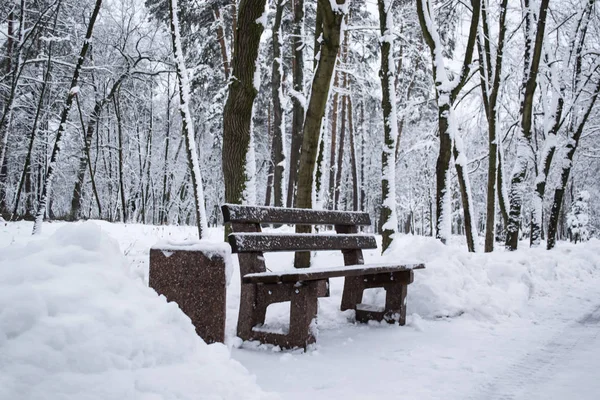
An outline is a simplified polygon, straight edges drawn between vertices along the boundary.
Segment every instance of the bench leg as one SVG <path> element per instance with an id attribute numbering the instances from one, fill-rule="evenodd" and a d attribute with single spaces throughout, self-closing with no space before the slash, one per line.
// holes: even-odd
<path id="1" fill-rule="evenodd" d="M 257 285 L 251 284 L 242 284 L 241 290 L 239 316 L 238 315 L 237 336 L 244 340 L 251 340 L 253 337 L 253 332 L 252 328 L 257 325 L 264 323 L 268 304 L 259 304 L 257 293 Z"/>
<path id="2" fill-rule="evenodd" d="M 319 281 L 311 281 L 295 287 L 292 296 L 290 314 L 290 323 L 289 332 L 287 336 L 287 343 L 290 348 L 298 347 L 305 348 L 310 344 L 315 343 L 316 339 L 316 333 L 313 324 L 316 320 L 318 309 L 318 297 Z"/>
<path id="3" fill-rule="evenodd" d="M 388 285 L 384 287 L 386 291 L 386 300 L 384 318 L 388 323 L 393 323 L 397 321 L 400 325 L 405 325 L 406 317 L 406 308 L 407 284 L 395 284 L 391 285 Z"/>
<path id="4" fill-rule="evenodd" d="M 341 305 L 341 310 L 343 311 L 351 309 L 353 310 L 357 308 L 355 307 L 362 302 L 363 293 L 366 287 L 365 288 L 364 276 L 357 276 L 355 277 L 345 277 Z"/>

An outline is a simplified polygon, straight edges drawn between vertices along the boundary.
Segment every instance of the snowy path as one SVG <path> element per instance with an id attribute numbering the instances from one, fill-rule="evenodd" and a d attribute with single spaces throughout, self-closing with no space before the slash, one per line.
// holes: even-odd
<path id="1" fill-rule="evenodd" d="M 261 388 L 281 394 L 283 399 L 390 399 L 501 400 L 549 400 L 554 399 L 597 400 L 600 396 L 600 306 L 594 306 L 592 312 L 570 323 L 559 317 L 554 324 L 552 320 L 536 322 L 521 320 L 505 320 L 501 325 L 490 326 L 474 320 L 435 321 L 415 320 L 408 327 L 365 326 L 355 325 L 333 332 L 327 332 L 319 338 L 319 349 L 307 354 L 277 353 L 244 349 L 234 350 L 233 356 L 255 374 Z"/>
<path id="2" fill-rule="evenodd" d="M 540 399 L 548 400 L 553 399 L 597 400 L 600 396 L 600 337 L 600 305 L 591 312 L 569 325 L 540 347 L 531 350 L 520 360 L 495 379 L 475 398 L 482 399 L 514 400 L 523 399 L 531 400 Z"/>

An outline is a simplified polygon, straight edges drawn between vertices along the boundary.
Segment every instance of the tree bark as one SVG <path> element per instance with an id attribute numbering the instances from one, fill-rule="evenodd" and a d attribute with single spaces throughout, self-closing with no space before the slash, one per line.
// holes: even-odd
<path id="1" fill-rule="evenodd" d="M 352 181 L 353 182 L 352 189 L 352 210 L 357 211 L 359 210 L 358 206 L 359 202 L 358 193 L 359 187 L 356 154 L 355 137 L 353 118 L 353 110 L 352 97 L 348 95 L 348 123 L 350 143 L 350 158 Z"/>
<path id="2" fill-rule="evenodd" d="M 335 67 L 336 60 L 340 45 L 340 39 L 341 25 L 345 15 L 345 0 L 336 0 L 339 2 L 333 4 L 328 0 L 318 0 L 322 16 L 322 41 L 320 45 L 320 55 L 315 72 L 312 84 L 310 98 L 304 124 L 296 197 L 295 205 L 300 208 L 312 208 L 313 182 L 322 123 L 331 87 L 331 80 Z M 296 268 L 310 266 L 310 253 L 296 252 L 295 263 Z M 297 225 L 296 232 L 302 232 L 305 227 Z"/>
<path id="3" fill-rule="evenodd" d="M 289 174 L 286 205 L 291 208 L 294 204 L 296 189 L 298 182 L 298 176 L 300 156 L 300 151 L 303 140 L 303 129 L 305 114 L 305 105 L 301 100 L 304 96 L 304 63 L 303 50 L 305 46 L 304 41 L 304 0 L 293 0 L 293 25 L 292 46 L 292 75 L 293 87 L 292 104 L 293 108 L 292 113 L 292 126 L 290 152 Z M 319 26 L 319 5 L 317 5 L 317 26 Z"/>
<path id="4" fill-rule="evenodd" d="M 277 0 L 275 19 L 272 30 L 273 57 L 272 70 L 272 89 L 273 111 L 273 141 L 272 152 L 273 184 L 274 202 L 275 206 L 280 207 L 285 204 L 284 197 L 285 155 L 284 147 L 285 129 L 284 112 L 282 104 L 283 96 L 282 78 L 283 72 L 281 49 L 281 26 L 284 4 L 284 0 Z"/>
<path id="5" fill-rule="evenodd" d="M 232 62 L 232 79 L 229 86 L 229 91 L 223 114 L 223 140 L 222 163 L 225 185 L 225 199 L 227 203 L 239 204 L 248 201 L 248 182 L 251 178 L 247 169 L 248 158 L 251 142 L 251 125 L 253 104 L 257 93 L 254 83 L 256 65 L 261 35 L 265 26 L 259 21 L 264 12 L 266 0 L 241 0 L 239 4 Z"/>
<path id="6" fill-rule="evenodd" d="M 333 89 L 334 91 L 332 101 L 331 128 L 330 152 L 329 173 L 329 200 L 331 209 L 335 209 L 335 194 L 337 185 L 336 178 L 336 170 L 337 166 L 336 157 L 338 153 L 337 130 L 339 99 L 339 94 L 336 90 L 339 86 L 339 74 L 336 70 L 334 78 Z"/>
<path id="7" fill-rule="evenodd" d="M 228 80 L 230 75 L 230 63 L 225 34 L 225 31 L 223 25 L 223 21 L 220 10 L 218 5 L 214 4 L 212 5 L 214 18 L 217 23 L 217 27 L 216 31 L 217 35 L 217 41 L 219 45 L 223 65 L 223 69 L 224 75 L 226 80 Z"/>

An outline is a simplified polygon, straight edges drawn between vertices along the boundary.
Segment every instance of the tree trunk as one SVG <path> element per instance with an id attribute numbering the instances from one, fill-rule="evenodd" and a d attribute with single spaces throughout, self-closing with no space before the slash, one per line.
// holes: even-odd
<path id="1" fill-rule="evenodd" d="M 168 211 L 170 200 L 170 190 L 168 190 L 169 164 L 169 152 L 171 120 L 170 105 L 171 101 L 170 86 L 170 74 L 167 74 L 167 96 L 166 119 L 165 149 L 164 158 L 163 182 L 162 189 L 161 210 L 160 223 L 164 225 L 168 223 Z"/>
<path id="2" fill-rule="evenodd" d="M 0 215 L 5 214 L 7 210 L 6 187 L 8 177 L 6 156 L 8 145 L 8 130 L 12 117 L 15 98 L 23 63 L 22 60 L 22 51 L 24 47 L 25 23 L 25 0 L 21 0 L 19 10 L 19 29 L 16 56 L 9 53 L 8 64 L 8 68 L 12 70 L 11 83 L 9 91 L 9 95 L 4 107 L 4 111 L 0 120 Z M 14 13 L 11 13 L 13 16 L 9 23 L 9 28 L 14 30 Z M 9 49 L 10 53 L 15 46 L 14 40 L 9 40 Z"/>
<path id="3" fill-rule="evenodd" d="M 53 41 L 49 41 L 47 50 L 48 54 L 45 68 L 44 77 L 40 91 L 40 96 L 33 123 L 32 130 L 25 162 L 15 198 L 11 220 L 16 217 L 23 187 L 26 180 L 31 182 L 33 172 L 31 168 L 35 140 L 38 133 L 38 126 L 44 104 L 46 91 L 50 77 L 52 66 L 52 53 Z M 61 3 L 59 0 L 57 7 L 52 30 L 52 35 L 56 31 L 57 21 Z M 32 195 L 30 190 L 28 190 L 28 201 L 26 201 L 26 214 L 34 210 L 30 210 L 28 204 L 31 200 Z M 9 55 L 11 51 L 10 48 L 12 46 L 10 36 L 12 34 L 9 28 Z M 0 214 L 3 213 L 0 206 Z M 9 68 L 10 71 L 10 63 Z"/>
<path id="4" fill-rule="evenodd" d="M 272 76 L 273 121 L 273 141 L 272 152 L 273 184 L 274 202 L 275 206 L 280 207 L 284 205 L 285 152 L 284 149 L 285 127 L 284 112 L 282 104 L 283 98 L 282 78 L 283 72 L 281 49 L 281 26 L 284 4 L 284 0 L 277 0 L 276 12 L 274 24 L 272 29 L 273 51 Z"/>
<path id="5" fill-rule="evenodd" d="M 182 122 L 182 131 L 186 144 L 186 151 L 191 179 L 193 193 L 194 197 L 195 213 L 199 239 L 206 239 L 208 232 L 208 228 L 204 203 L 203 184 L 201 176 L 192 117 L 189 107 L 190 97 L 190 89 L 187 70 L 185 64 L 179 29 L 177 0 L 169 0 L 170 26 L 173 50 L 175 61 L 178 80 L 180 104 L 179 108 Z"/>
<path id="6" fill-rule="evenodd" d="M 447 73 L 438 31 L 429 0 L 417 0 L 417 13 L 425 41 L 431 50 L 434 79 L 436 87 L 438 111 L 438 121 L 440 140 L 440 145 L 436 168 L 436 237 L 446 244 L 451 234 L 451 202 L 450 179 L 450 163 L 453 152 L 462 197 L 467 241 L 469 251 L 475 251 L 477 242 L 473 208 L 468 181 L 467 160 L 462 140 L 458 135 L 458 131 L 453 116 L 453 105 L 469 77 L 471 63 L 478 31 L 479 17 L 481 9 L 481 0 L 471 0 L 471 6 L 472 14 L 464 58 L 459 76 L 450 80 Z"/>
<path id="7" fill-rule="evenodd" d="M 398 231 L 398 221 L 396 207 L 395 161 L 396 142 L 398 135 L 398 125 L 396 105 L 395 78 L 395 64 L 393 56 L 394 33 L 393 16 L 391 8 L 393 1 L 387 0 L 378 0 L 380 27 L 381 66 L 379 72 L 382 90 L 382 104 L 384 127 L 384 144 L 382 154 L 382 178 L 381 195 L 382 231 L 382 253 L 387 250 Z"/>
<path id="8" fill-rule="evenodd" d="M 213 14 L 217 25 L 216 29 L 217 37 L 217 41 L 219 45 L 223 65 L 223 69 L 224 75 L 226 80 L 228 80 L 230 75 L 230 63 L 225 34 L 222 17 L 220 11 L 219 6 L 215 4 L 212 5 L 213 10 Z"/>
<path id="9" fill-rule="evenodd" d="M 239 204 L 250 200 L 252 188 L 248 188 L 248 182 L 251 178 L 248 164 L 251 142 L 251 125 L 253 104 L 258 89 L 254 87 L 254 80 L 261 35 L 264 29 L 261 18 L 264 12 L 266 0 L 241 0 L 239 4 L 232 62 L 232 80 L 229 86 L 229 91 L 223 114 L 223 140 L 222 163 L 225 185 L 225 202 Z"/>
<path id="10" fill-rule="evenodd" d="M 33 229 L 33 235 L 41 233 L 42 223 L 47 210 L 48 205 L 51 199 L 52 185 L 56 172 L 58 157 L 62 143 L 62 137 L 66 128 L 67 119 L 71 108 L 74 96 L 77 95 L 79 77 L 91 40 L 94 26 L 103 0 L 96 0 L 94 9 L 91 15 L 86 34 L 77 62 L 63 109 L 53 149 L 47 171 L 45 180 L 42 188 L 41 195 L 36 214 L 36 218 Z"/>
<path id="11" fill-rule="evenodd" d="M 124 141 L 122 125 L 122 120 L 119 101 L 117 96 L 113 97 L 113 102 L 117 126 L 118 152 L 118 168 L 119 190 L 119 195 L 121 208 L 122 222 L 127 223 L 129 220 L 129 213 L 125 191 L 124 175 L 124 148 L 123 150 Z"/>
<path id="12" fill-rule="evenodd" d="M 340 36 L 341 26 L 345 13 L 345 0 L 339 4 L 333 4 L 327 0 L 318 0 L 322 16 L 322 31 L 323 39 L 320 45 L 320 55 L 313 79 L 310 97 L 304 125 L 298 177 L 298 184 L 295 205 L 300 208 L 312 208 L 313 181 L 316 164 L 321 127 L 331 87 L 331 80 L 335 67 L 336 60 L 340 45 Z M 295 265 L 297 267 L 310 267 L 310 253 L 296 252 Z M 297 226 L 296 231 L 301 232 L 305 230 L 303 226 Z"/>
<path id="13" fill-rule="evenodd" d="M 528 162 L 531 153 L 533 108 L 534 96 L 537 84 L 537 77 L 545 33 L 545 23 L 549 0 L 541 0 L 537 24 L 537 30 L 534 44 L 529 40 L 530 24 L 530 16 L 526 14 L 525 35 L 526 39 L 525 58 L 525 67 L 522 88 L 522 92 L 520 109 L 521 129 L 517 150 L 517 158 L 512 175 L 510 189 L 510 206 L 506 239 L 506 248 L 512 251 L 516 250 L 518 246 L 520 218 L 523 199 L 523 183 L 527 174 Z M 526 13 L 530 13 L 529 0 L 523 0 L 527 9 Z"/>
<path id="14" fill-rule="evenodd" d="M 573 163 L 572 162 L 582 134 L 585 126 L 600 92 L 600 79 L 599 79 L 589 103 L 576 129 L 572 132 L 566 145 L 566 154 L 562 163 L 562 168 L 559 186 L 555 190 L 554 198 L 550 214 L 547 241 L 547 249 L 549 250 L 555 247 L 559 220 L 561 215 L 561 208 L 563 203 L 564 195 L 566 189 Z"/>
<path id="15" fill-rule="evenodd" d="M 359 185 L 358 178 L 356 154 L 354 126 L 353 121 L 353 112 L 352 97 L 348 95 L 348 123 L 350 143 L 350 158 L 352 181 L 352 210 L 357 211 L 359 210 L 358 206 L 359 202 L 358 195 L 358 191 Z"/>
<path id="16" fill-rule="evenodd" d="M 338 153 L 337 130 L 339 99 L 339 94 L 336 90 L 339 86 L 339 72 L 336 71 L 334 79 L 333 88 L 334 92 L 332 102 L 331 131 L 329 173 L 329 200 L 331 209 L 335 209 L 335 196 L 337 184 L 336 179 L 336 170 L 337 166 L 336 157 Z"/>
<path id="17" fill-rule="evenodd" d="M 305 46 L 304 41 L 304 0 L 293 0 L 293 34 L 291 38 L 292 44 L 292 75 L 293 87 L 292 104 L 293 108 L 292 113 L 292 125 L 290 153 L 289 175 L 286 206 L 291 208 L 294 204 L 296 189 L 298 182 L 298 176 L 300 156 L 300 151 L 303 140 L 303 128 L 305 113 L 305 105 L 303 100 L 304 94 L 304 63 L 303 50 Z M 319 6 L 317 6 L 317 27 L 319 24 Z"/>
<path id="18" fill-rule="evenodd" d="M 536 247 L 540 245 L 542 233 L 542 220 L 543 204 L 545 193 L 547 179 L 555 152 L 558 138 L 557 135 L 560 127 L 564 104 L 563 92 L 564 88 L 561 88 L 561 93 L 555 93 L 554 95 L 559 97 L 553 113 L 553 123 L 546 137 L 540 160 L 540 164 L 538 167 L 538 175 L 535 182 L 535 188 L 533 198 L 532 217 L 530 235 L 530 247 Z M 553 76 L 558 71 L 553 71 Z"/>
<path id="19" fill-rule="evenodd" d="M 487 1 L 482 1 L 481 12 L 483 34 L 478 39 L 478 45 L 480 56 L 479 68 L 481 80 L 481 86 L 483 95 L 488 126 L 488 169 L 486 215 L 485 242 L 484 252 L 493 252 L 495 237 L 496 197 L 498 192 L 499 203 L 503 204 L 498 185 L 501 180 L 499 176 L 499 154 L 498 139 L 496 131 L 497 123 L 497 104 L 500 88 L 504 46 L 506 30 L 506 17 L 508 0 L 503 0 L 500 6 L 500 11 L 498 41 L 494 46 L 496 50 L 496 56 L 494 64 L 492 64 L 492 48 L 488 18 Z"/>

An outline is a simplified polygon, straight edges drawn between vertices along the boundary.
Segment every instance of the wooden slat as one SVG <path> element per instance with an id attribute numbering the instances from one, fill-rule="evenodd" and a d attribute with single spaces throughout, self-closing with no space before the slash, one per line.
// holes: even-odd
<path id="1" fill-rule="evenodd" d="M 245 275 L 242 279 L 242 283 L 280 283 L 317 280 L 336 277 L 361 276 L 390 273 L 390 274 L 417 269 L 422 269 L 426 266 L 421 263 L 414 263 L 412 264 L 380 264 L 364 265 L 344 266 L 329 268 L 320 268 L 300 269 L 277 272 L 268 272 L 251 274 Z"/>
<path id="2" fill-rule="evenodd" d="M 306 234 L 275 234 L 263 233 L 259 234 L 251 233 L 232 233 L 227 237 L 233 253 L 262 252 L 293 251 L 338 250 L 363 249 L 373 249 L 377 248 L 375 237 L 368 235 L 328 235 Z"/>
<path id="3" fill-rule="evenodd" d="M 319 210 L 292 208 L 266 207 L 248 206 L 229 204 L 223 204 L 222 211 L 225 222 L 275 224 L 310 225 L 371 225 L 369 213 L 360 212 Z"/>

